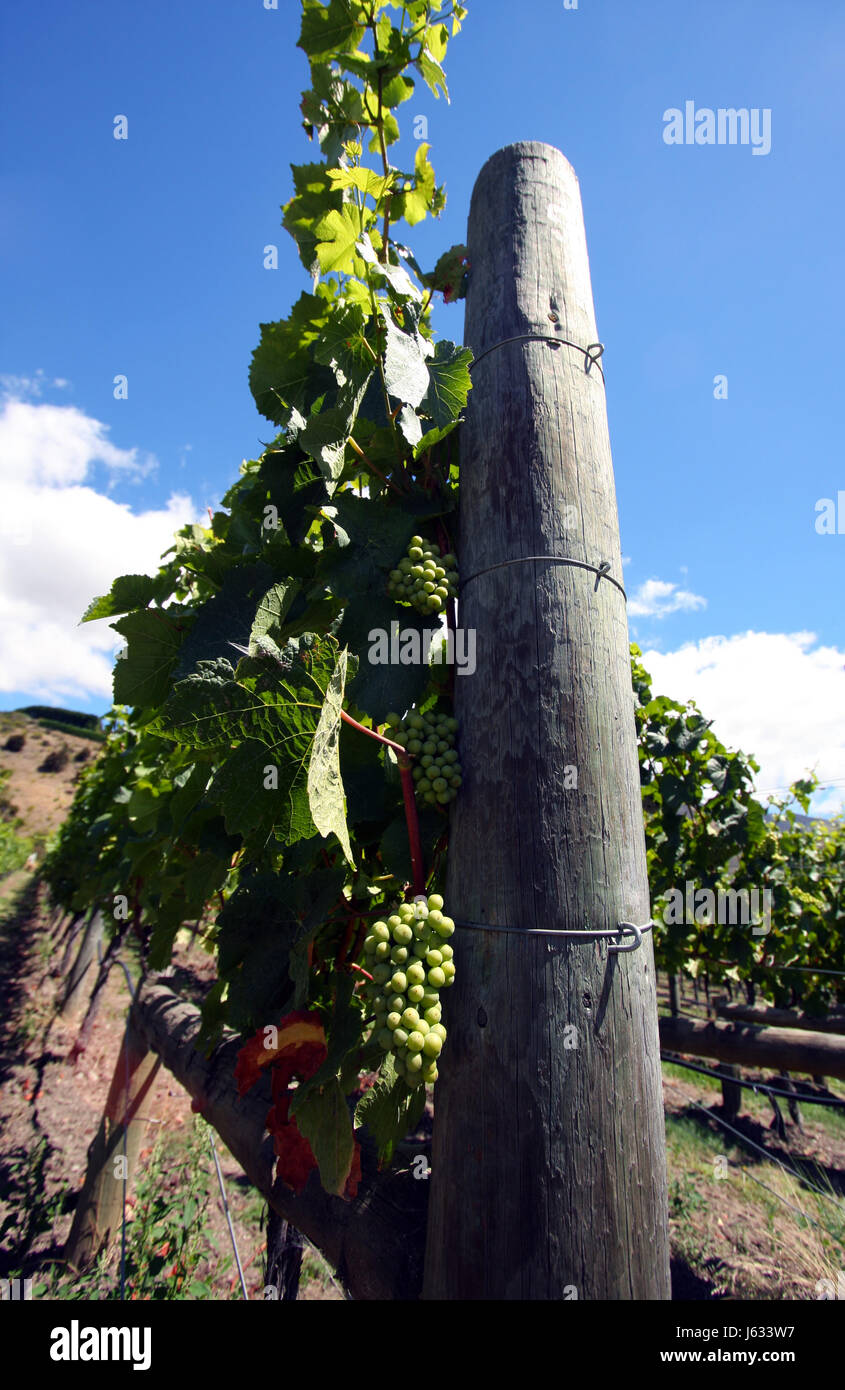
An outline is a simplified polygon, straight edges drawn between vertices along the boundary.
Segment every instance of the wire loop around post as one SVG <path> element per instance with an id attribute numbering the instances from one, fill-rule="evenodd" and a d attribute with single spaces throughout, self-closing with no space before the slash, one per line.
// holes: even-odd
<path id="1" fill-rule="evenodd" d="M 604 375 L 599 361 L 605 350 L 603 343 L 598 342 L 589 344 L 586 348 L 579 344 L 561 337 L 538 333 L 513 335 L 490 346 L 470 363 L 469 370 L 471 374 L 475 367 L 491 353 L 508 344 L 519 342 L 544 342 L 555 348 L 562 346 L 571 347 L 584 354 L 584 371 L 589 374 L 592 366 L 596 365 L 604 382 Z"/>
<path id="2" fill-rule="evenodd" d="M 472 922 L 455 918 L 456 927 L 484 931 L 515 933 L 524 936 L 541 936 L 568 939 L 580 942 L 611 939 L 633 935 L 635 940 L 629 945 L 620 944 L 608 946 L 608 953 L 630 953 L 643 945 L 643 936 L 655 926 L 654 920 L 650 920 L 642 926 L 627 922 L 619 923 L 616 928 L 591 931 L 523 928 L 514 926 Z"/>

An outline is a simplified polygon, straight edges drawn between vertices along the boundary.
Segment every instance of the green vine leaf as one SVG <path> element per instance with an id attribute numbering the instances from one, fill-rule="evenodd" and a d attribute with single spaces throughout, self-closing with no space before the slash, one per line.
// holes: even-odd
<path id="1" fill-rule="evenodd" d="M 472 352 L 447 341 L 441 341 L 436 345 L 433 358 L 428 362 L 429 384 L 428 390 L 420 405 L 421 411 L 432 419 L 436 428 L 443 428 L 457 421 L 466 405 L 471 385 L 469 365 L 473 359 Z"/>
<path id="2" fill-rule="evenodd" d="M 333 1079 L 319 1089 L 311 1090 L 297 1110 L 297 1125 L 301 1134 L 308 1140 L 319 1168 L 321 1184 L 326 1192 L 337 1195 L 342 1194 L 351 1170 L 354 1153 L 354 1139 L 349 1110 L 339 1081 Z"/>
<path id="3" fill-rule="evenodd" d="M 396 1145 L 418 1124 L 425 1105 L 425 1091 L 422 1086 L 410 1091 L 402 1079 L 396 1076 L 392 1056 L 388 1056 L 382 1064 L 379 1077 L 375 1084 L 364 1093 L 356 1108 L 355 1119 L 357 1125 L 366 1126 L 377 1147 L 380 1165 L 384 1166 L 391 1161 Z"/>
<path id="4" fill-rule="evenodd" d="M 340 654 L 326 692 L 325 700 L 314 738 L 308 770 L 307 786 L 311 815 L 314 824 L 324 837 L 335 833 L 346 859 L 354 870 L 355 866 L 347 825 L 339 753 L 339 736 L 349 653 L 345 648 Z"/>

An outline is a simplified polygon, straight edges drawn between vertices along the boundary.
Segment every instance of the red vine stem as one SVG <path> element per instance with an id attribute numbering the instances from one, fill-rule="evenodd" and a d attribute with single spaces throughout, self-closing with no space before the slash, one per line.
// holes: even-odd
<path id="1" fill-rule="evenodd" d="M 423 894 L 425 890 L 425 878 L 419 826 L 412 773 L 412 760 L 403 747 L 373 730 L 365 727 L 341 709 L 341 719 L 360 732 L 393 749 L 397 756 L 402 786 L 411 858 L 414 890 L 415 894 Z"/>
<path id="2" fill-rule="evenodd" d="M 357 919 L 354 915 L 351 915 L 348 920 L 340 948 L 336 960 L 336 969 L 340 970 L 346 959 L 355 931 Z"/>
<path id="3" fill-rule="evenodd" d="M 403 792 L 411 858 L 414 893 L 420 895 L 425 893 L 425 879 L 420 834 L 411 763 L 406 754 L 404 758 L 398 761 Z"/>
<path id="4" fill-rule="evenodd" d="M 396 752 L 397 756 L 402 755 L 407 757 L 406 750 L 399 744 L 387 738 L 376 731 L 368 728 L 354 719 L 343 710 L 341 710 L 341 720 L 360 732 L 391 748 Z"/>
<path id="5" fill-rule="evenodd" d="M 347 968 L 350 970 L 357 971 L 369 981 L 372 983 L 373 979 L 372 975 L 362 967 L 356 963 L 350 962 Z"/>

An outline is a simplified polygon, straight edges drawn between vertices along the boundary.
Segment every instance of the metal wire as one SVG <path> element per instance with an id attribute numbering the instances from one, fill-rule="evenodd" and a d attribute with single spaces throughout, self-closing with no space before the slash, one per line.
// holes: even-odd
<path id="1" fill-rule="evenodd" d="M 221 1169 L 214 1141 L 212 1129 L 209 1125 L 209 1141 L 215 1165 L 224 1211 L 244 1299 L 248 1301 L 248 1295 L 234 1230 L 232 1223 Z"/>
<path id="2" fill-rule="evenodd" d="M 574 348 L 584 354 L 585 364 L 585 371 L 589 374 L 592 365 L 596 365 L 604 383 L 603 369 L 598 361 L 605 349 L 602 343 L 592 343 L 586 348 L 570 340 L 546 334 L 533 333 L 509 337 L 491 346 L 474 359 L 469 368 L 470 373 L 482 360 L 502 346 L 512 343 L 530 341 L 546 342 L 555 347 L 566 345 Z"/>
<path id="3" fill-rule="evenodd" d="M 452 918 L 456 926 L 474 930 L 517 933 L 522 936 L 550 936 L 580 941 L 605 939 L 633 935 L 635 941 L 630 945 L 608 946 L 608 953 L 627 953 L 638 949 L 642 944 L 643 935 L 652 929 L 655 924 L 652 920 L 642 926 L 638 926 L 632 923 L 623 922 L 613 929 L 602 929 L 591 931 L 547 929 L 530 929 L 512 926 L 504 926 L 488 923 L 478 923 Z"/>
<path id="4" fill-rule="evenodd" d="M 670 1053 L 661 1052 L 661 1060 L 710 1077 L 714 1079 L 754 1091 L 782 1097 L 787 1100 L 835 1108 L 845 1108 L 845 1100 L 833 1097 L 820 1097 L 800 1091 L 789 1092 L 775 1088 L 763 1082 L 746 1081 L 714 1070 L 684 1061 Z"/>
<path id="5" fill-rule="evenodd" d="M 473 580 L 497 569 L 516 564 L 538 561 L 547 562 L 580 568 L 595 573 L 597 577 L 593 591 L 596 592 L 602 579 L 606 580 L 617 588 L 627 603 L 627 594 L 622 585 L 609 573 L 610 562 L 604 561 L 598 566 L 571 558 L 548 555 L 534 555 L 511 559 L 499 562 L 474 573 L 459 583 L 459 593 Z"/>
<path id="6" fill-rule="evenodd" d="M 768 1160 L 777 1164 L 798 1182 L 803 1184 L 816 1194 L 823 1197 L 832 1202 L 838 1209 L 841 1205 L 840 1200 L 816 1187 L 805 1177 L 797 1173 L 773 1154 L 756 1143 L 706 1107 L 687 1097 L 682 1097 L 688 1102 L 735 1135 L 743 1143 L 748 1145 L 756 1150 Z M 678 1094 L 683 1096 L 671 1083 L 663 1082 Z"/>

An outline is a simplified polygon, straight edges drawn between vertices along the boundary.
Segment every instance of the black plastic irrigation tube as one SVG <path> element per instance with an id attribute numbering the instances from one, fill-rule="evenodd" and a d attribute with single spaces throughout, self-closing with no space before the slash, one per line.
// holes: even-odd
<path id="1" fill-rule="evenodd" d="M 661 1061 L 682 1067 L 720 1081 L 739 1086 L 743 1088 L 776 1096 L 796 1102 L 845 1109 L 845 1099 L 819 1097 L 800 1091 L 787 1092 L 770 1086 L 765 1083 L 742 1080 L 733 1076 L 681 1060 L 673 1055 L 661 1051 Z"/>

